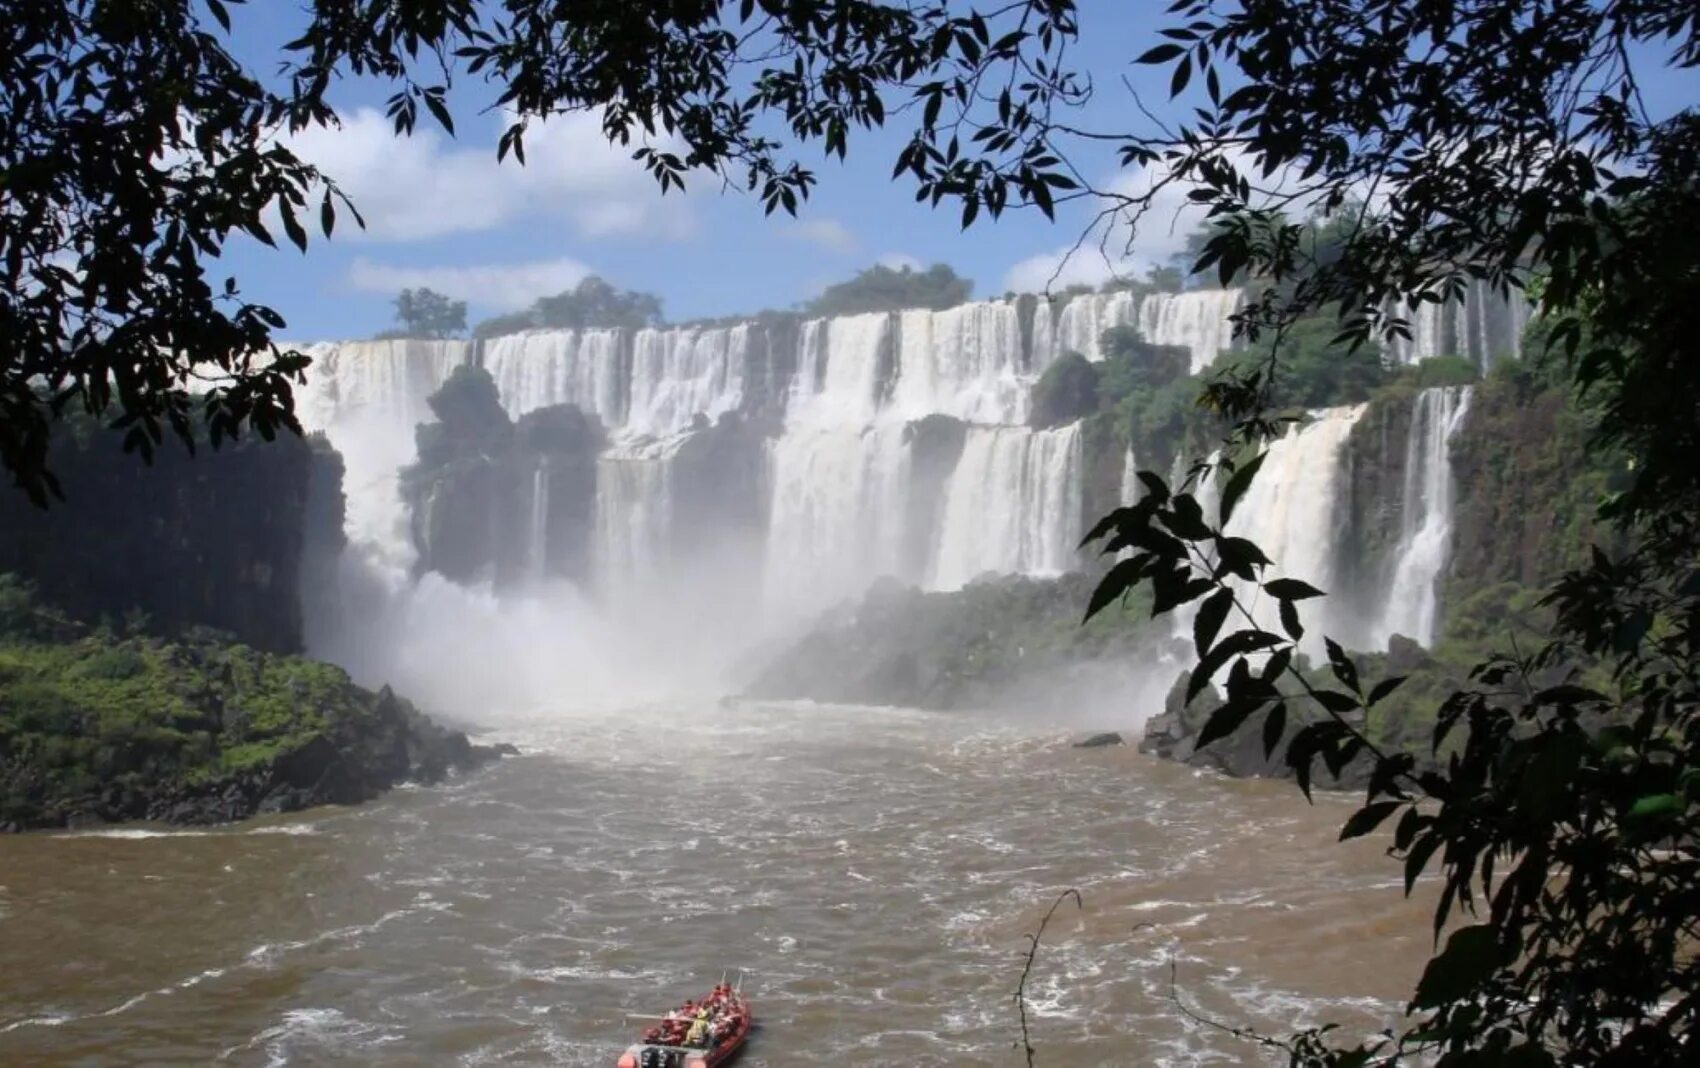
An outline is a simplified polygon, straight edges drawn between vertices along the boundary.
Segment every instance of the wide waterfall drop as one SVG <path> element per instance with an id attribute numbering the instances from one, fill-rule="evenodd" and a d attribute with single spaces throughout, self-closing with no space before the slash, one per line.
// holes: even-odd
<path id="1" fill-rule="evenodd" d="M 738 408 L 743 399 L 750 326 L 743 324 L 731 327 L 685 327 L 639 330 L 634 339 L 626 428 L 635 433 L 664 434 L 688 428 L 699 414 L 711 420 Z"/>
<path id="2" fill-rule="evenodd" d="M 1390 354 L 1397 363 L 1411 365 L 1429 359 L 1447 356 L 1462 357 L 1486 373 L 1499 359 L 1515 359 L 1521 356 L 1521 338 L 1534 309 L 1522 291 L 1515 288 L 1505 295 L 1483 280 L 1471 280 L 1465 287 L 1462 301 L 1421 302 L 1414 307 L 1397 303 L 1390 312 L 1407 321 L 1412 336 L 1393 340 L 1389 345 Z"/>
<path id="3" fill-rule="evenodd" d="M 1079 424 L 1041 431 L 1020 427 L 970 428 L 961 458 L 947 485 L 930 585 L 939 589 L 958 589 L 982 573 L 1055 575 L 1071 569 L 1076 564 L 1076 548 L 1082 532 L 1081 445 Z"/>
<path id="4" fill-rule="evenodd" d="M 764 584 L 768 603 L 778 614 L 788 615 L 820 608 L 840 598 L 859 595 L 872 579 L 888 575 L 911 580 L 916 576 L 903 574 L 905 519 L 908 510 L 912 467 L 901 424 L 860 428 L 807 428 L 789 431 L 771 444 L 769 458 L 771 497 Z"/>
<path id="5" fill-rule="evenodd" d="M 1384 648 L 1395 633 L 1432 647 L 1439 633 L 1439 580 L 1450 554 L 1453 531 L 1454 488 L 1450 450 L 1452 439 L 1466 420 L 1471 396 L 1469 386 L 1422 390 L 1414 404 L 1404 475 L 1400 537 L 1391 586 L 1384 604 L 1384 612 L 1368 637 L 1372 648 Z"/>
<path id="6" fill-rule="evenodd" d="M 1185 347 L 1191 352 L 1190 372 L 1197 374 L 1212 364 L 1221 352 L 1231 347 L 1233 336 L 1232 315 L 1238 311 L 1243 301 L 1243 291 L 1238 289 L 1203 289 L 1171 293 L 1157 293 L 1146 296 L 1140 304 L 1137 325 L 1140 338 L 1153 344 Z"/>
<path id="7" fill-rule="evenodd" d="M 614 446 L 598 458 L 594 518 L 594 590 L 601 603 L 614 606 L 646 597 L 647 591 L 664 585 L 656 580 L 665 574 L 673 526 L 672 484 L 669 465 L 683 439 L 675 438 Z"/>
<path id="8" fill-rule="evenodd" d="M 1292 426 L 1287 433 L 1267 446 L 1267 457 L 1244 497 L 1237 503 L 1227 531 L 1254 542 L 1274 563 L 1264 578 L 1292 577 L 1329 593 L 1337 572 L 1342 515 L 1337 505 L 1342 485 L 1347 440 L 1367 408 L 1366 404 L 1313 411 L 1308 422 Z M 1305 602 L 1319 607 L 1309 611 L 1301 649 L 1315 657 L 1334 618 L 1329 600 Z M 1252 608 L 1260 626 L 1279 633 L 1281 629 L 1273 599 L 1260 599 Z"/>
<path id="9" fill-rule="evenodd" d="M 1035 370 L 1041 370 L 1066 352 L 1077 352 L 1095 363 L 1104 357 L 1100 342 L 1104 332 L 1114 327 L 1132 325 L 1137 321 L 1140 302 L 1138 296 L 1126 289 L 1103 293 L 1081 293 L 1062 302 L 1042 301 L 1036 309 L 1033 336 Z"/>
<path id="10" fill-rule="evenodd" d="M 456 367 L 470 360 L 471 350 L 467 343 L 451 341 L 395 340 L 314 345 L 304 350 L 314 359 L 298 400 L 298 414 L 306 430 L 323 432 L 343 457 L 346 530 L 350 544 L 389 576 L 405 576 L 416 557 L 408 532 L 408 518 L 400 496 L 398 476 L 401 469 L 415 460 L 414 432 L 417 424 L 435 420 L 427 401 Z"/>
<path id="11" fill-rule="evenodd" d="M 886 313 L 871 313 L 828 319 L 809 320 L 802 326 L 798 366 L 787 407 L 787 425 L 818 429 L 832 427 L 862 427 L 872 422 L 878 409 L 881 364 L 892 338 L 893 316 Z"/>
<path id="12" fill-rule="evenodd" d="M 1015 301 L 975 302 L 940 311 L 915 308 L 898 315 L 897 373 L 890 408 L 905 419 L 943 413 L 972 423 L 1017 424 L 1027 420 L 1030 389 L 1035 377 L 1025 372 L 1020 323 Z"/>
<path id="13" fill-rule="evenodd" d="M 502 336 L 483 341 L 482 364 L 494 380 L 505 409 L 515 417 L 552 404 L 570 404 L 599 417 L 606 426 L 619 426 L 625 419 L 625 395 L 621 363 L 622 333 L 615 330 L 547 330 Z"/>
<path id="14" fill-rule="evenodd" d="M 797 372 L 789 398 L 784 433 L 770 443 L 768 456 L 769 516 L 767 527 L 764 589 L 768 605 L 781 615 L 812 611 L 844 596 L 858 595 L 874 577 L 901 574 L 911 466 L 901 423 L 877 423 L 882 365 L 889 359 L 895 317 L 881 312 L 806 322 L 802 329 Z"/>

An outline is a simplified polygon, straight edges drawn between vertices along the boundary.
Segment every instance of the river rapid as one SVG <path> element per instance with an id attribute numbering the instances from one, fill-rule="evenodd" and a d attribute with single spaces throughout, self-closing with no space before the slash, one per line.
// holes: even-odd
<path id="1" fill-rule="evenodd" d="M 1030 1030 L 1039 1065 L 1164 1065 L 1285 1063 L 1180 1011 L 1278 1032 L 1331 1019 L 1364 1031 L 1395 1023 L 1429 949 L 1426 902 L 1405 900 L 1383 842 L 1334 843 L 1351 798 L 1306 803 L 1290 783 L 1232 781 L 1119 749 L 1075 750 L 1058 730 L 971 715 L 805 705 L 721 707 L 674 704 L 609 712 L 560 713 L 502 729 L 524 755 L 440 789 L 404 789 L 359 809 L 329 809 L 208 830 L 124 829 L 0 838 L 0 1064 L 608 1065 L 639 1025 L 624 1014 L 660 1011 L 742 968 L 760 1027 L 741 1065 L 1017 1065 L 1025 1062 L 1014 1000 L 1031 931 L 1063 890 L 1078 888 L 1084 906 L 1062 905 L 1046 932 L 1028 983 Z"/>

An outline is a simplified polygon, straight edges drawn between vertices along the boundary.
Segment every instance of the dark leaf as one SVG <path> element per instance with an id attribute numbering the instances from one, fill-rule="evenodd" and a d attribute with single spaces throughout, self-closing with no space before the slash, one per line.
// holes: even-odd
<path id="1" fill-rule="evenodd" d="M 1282 600 L 1295 601 L 1324 596 L 1323 592 L 1302 581 L 1289 578 L 1279 578 L 1270 581 L 1263 587 L 1271 595 Z"/>
<path id="2" fill-rule="evenodd" d="M 1339 681 L 1355 693 L 1361 693 L 1356 665 L 1345 652 L 1340 645 L 1331 638 L 1326 638 L 1325 643 L 1332 672 Z"/>
<path id="3" fill-rule="evenodd" d="M 1229 479 L 1223 491 L 1220 508 L 1220 524 L 1226 528 L 1236 506 L 1250 487 L 1253 479 L 1267 457 L 1267 452 L 1263 452 L 1236 470 Z"/>
<path id="4" fill-rule="evenodd" d="M 1196 652 L 1201 658 L 1208 653 L 1233 603 L 1233 591 L 1225 587 L 1205 599 L 1194 618 L 1193 631 Z"/>
<path id="5" fill-rule="evenodd" d="M 1366 805 L 1351 816 L 1344 826 L 1340 834 L 1341 841 L 1363 836 L 1372 832 L 1405 803 L 1398 801 L 1383 801 Z"/>
<path id="6" fill-rule="evenodd" d="M 1407 676 L 1393 676 L 1384 679 L 1377 683 L 1370 693 L 1367 704 L 1370 708 L 1394 692 L 1401 685 L 1405 682 Z"/>
<path id="7" fill-rule="evenodd" d="M 1503 960 L 1493 928 L 1485 923 L 1460 928 L 1450 936 L 1442 953 L 1429 962 L 1419 982 L 1413 1005 L 1417 1009 L 1434 1009 L 1467 998 L 1501 966 Z"/>

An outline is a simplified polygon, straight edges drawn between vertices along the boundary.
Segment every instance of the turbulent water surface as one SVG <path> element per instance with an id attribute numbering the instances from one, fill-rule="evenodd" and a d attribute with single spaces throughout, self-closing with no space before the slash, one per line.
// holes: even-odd
<path id="1" fill-rule="evenodd" d="M 1022 1064 L 1013 993 L 1030 932 L 1062 889 L 1080 888 L 1085 909 L 1064 906 L 1048 930 L 1030 980 L 1032 1036 L 1042 1065 L 1262 1064 L 1261 1051 L 1187 1019 L 1172 998 L 1207 1016 L 1276 1029 L 1331 1018 L 1361 1029 L 1392 1021 L 1427 949 L 1423 907 L 1401 899 L 1396 871 L 1373 844 L 1332 845 L 1347 800 L 1306 807 L 1289 784 L 1228 781 L 1119 750 L 1075 750 L 1059 733 L 961 715 L 819 707 L 704 707 L 555 716 L 504 732 L 527 753 L 444 789 L 400 791 L 361 809 L 326 811 L 201 832 L 126 830 L 0 839 L 0 1064 L 608 1064 L 633 1027 L 622 1016 L 679 1001 L 742 967 L 762 1025 L 743 1065 Z"/>

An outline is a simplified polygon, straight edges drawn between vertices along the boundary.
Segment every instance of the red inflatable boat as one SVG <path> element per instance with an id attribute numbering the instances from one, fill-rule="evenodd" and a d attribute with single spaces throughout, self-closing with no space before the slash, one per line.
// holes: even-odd
<path id="1" fill-rule="evenodd" d="M 753 1026 L 753 1015 L 748 999 L 734 988 L 722 984 L 700 1001 L 690 1001 L 663 1016 L 647 1029 L 639 1042 L 629 1047 L 616 1061 L 616 1068 L 715 1068 L 728 1062 L 741 1050 Z"/>

